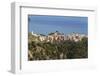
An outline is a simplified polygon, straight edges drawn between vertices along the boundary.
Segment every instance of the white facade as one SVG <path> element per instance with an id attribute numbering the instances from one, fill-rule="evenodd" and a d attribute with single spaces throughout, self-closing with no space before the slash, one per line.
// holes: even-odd
<path id="1" fill-rule="evenodd" d="M 31 33 L 32 35 L 37 37 L 41 35 L 36 34 L 32 31 Z"/>

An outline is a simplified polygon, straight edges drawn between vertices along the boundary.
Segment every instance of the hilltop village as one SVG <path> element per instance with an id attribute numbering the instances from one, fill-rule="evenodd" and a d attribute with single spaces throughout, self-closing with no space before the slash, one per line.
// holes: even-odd
<path id="1" fill-rule="evenodd" d="M 87 35 L 83 34 L 75 33 L 67 34 L 61 33 L 58 31 L 54 31 L 56 32 L 49 33 L 48 35 L 33 33 L 35 32 L 29 32 L 28 37 L 28 60 L 47 60 L 62 59 L 68 59 L 83 58 L 87 58 L 88 56 L 88 39 Z"/>
<path id="2" fill-rule="evenodd" d="M 64 33 L 61 33 L 58 31 L 47 34 L 49 35 L 37 34 L 32 31 L 32 33 L 31 31 L 32 36 L 37 37 L 33 40 L 35 41 L 46 42 L 51 42 L 51 43 L 55 42 L 59 42 L 69 40 L 77 42 L 82 40 L 82 38 L 85 38 L 83 37 L 87 38 L 87 35 L 83 34 L 75 33 L 74 32 L 70 34 L 66 35 L 68 34 L 65 35 Z"/>

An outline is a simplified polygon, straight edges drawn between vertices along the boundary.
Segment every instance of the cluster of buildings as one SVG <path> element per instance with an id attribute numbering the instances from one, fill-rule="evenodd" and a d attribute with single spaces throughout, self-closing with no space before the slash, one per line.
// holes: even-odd
<path id="1" fill-rule="evenodd" d="M 74 42 L 81 41 L 83 37 L 87 37 L 86 38 L 88 37 L 84 34 L 74 33 L 66 35 L 64 35 L 64 34 L 57 31 L 56 32 L 48 34 L 47 36 L 45 35 L 40 34 L 36 34 L 32 32 L 32 35 L 38 38 L 40 40 L 38 41 L 44 42 L 42 41 L 48 42 L 52 42 L 56 41 L 59 42 L 67 40 L 76 41 Z"/>

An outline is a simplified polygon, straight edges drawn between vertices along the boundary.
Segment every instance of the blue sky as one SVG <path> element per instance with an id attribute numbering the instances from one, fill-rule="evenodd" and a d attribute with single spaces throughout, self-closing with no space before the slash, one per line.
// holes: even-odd
<path id="1" fill-rule="evenodd" d="M 49 16 L 45 15 L 29 15 L 28 18 L 28 28 L 29 32 L 33 32 L 32 31 L 35 33 L 39 34 L 43 34 L 47 35 L 48 33 L 58 31 L 62 33 L 67 34 L 74 32 L 86 34 L 88 34 L 88 17 L 84 17 L 72 16 L 53 16 L 47 15 Z"/>

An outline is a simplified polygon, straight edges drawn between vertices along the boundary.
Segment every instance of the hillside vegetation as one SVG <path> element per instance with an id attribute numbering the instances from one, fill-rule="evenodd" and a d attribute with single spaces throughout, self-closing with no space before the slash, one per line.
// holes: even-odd
<path id="1" fill-rule="evenodd" d="M 29 34 L 28 39 L 28 60 L 48 60 L 63 59 L 72 59 L 83 58 L 87 58 L 88 56 L 88 38 L 85 38 L 85 37 L 80 41 L 76 42 L 69 40 L 64 41 L 60 42 L 56 42 L 52 43 L 48 42 L 40 42 L 38 37 L 32 36 L 30 32 Z"/>

